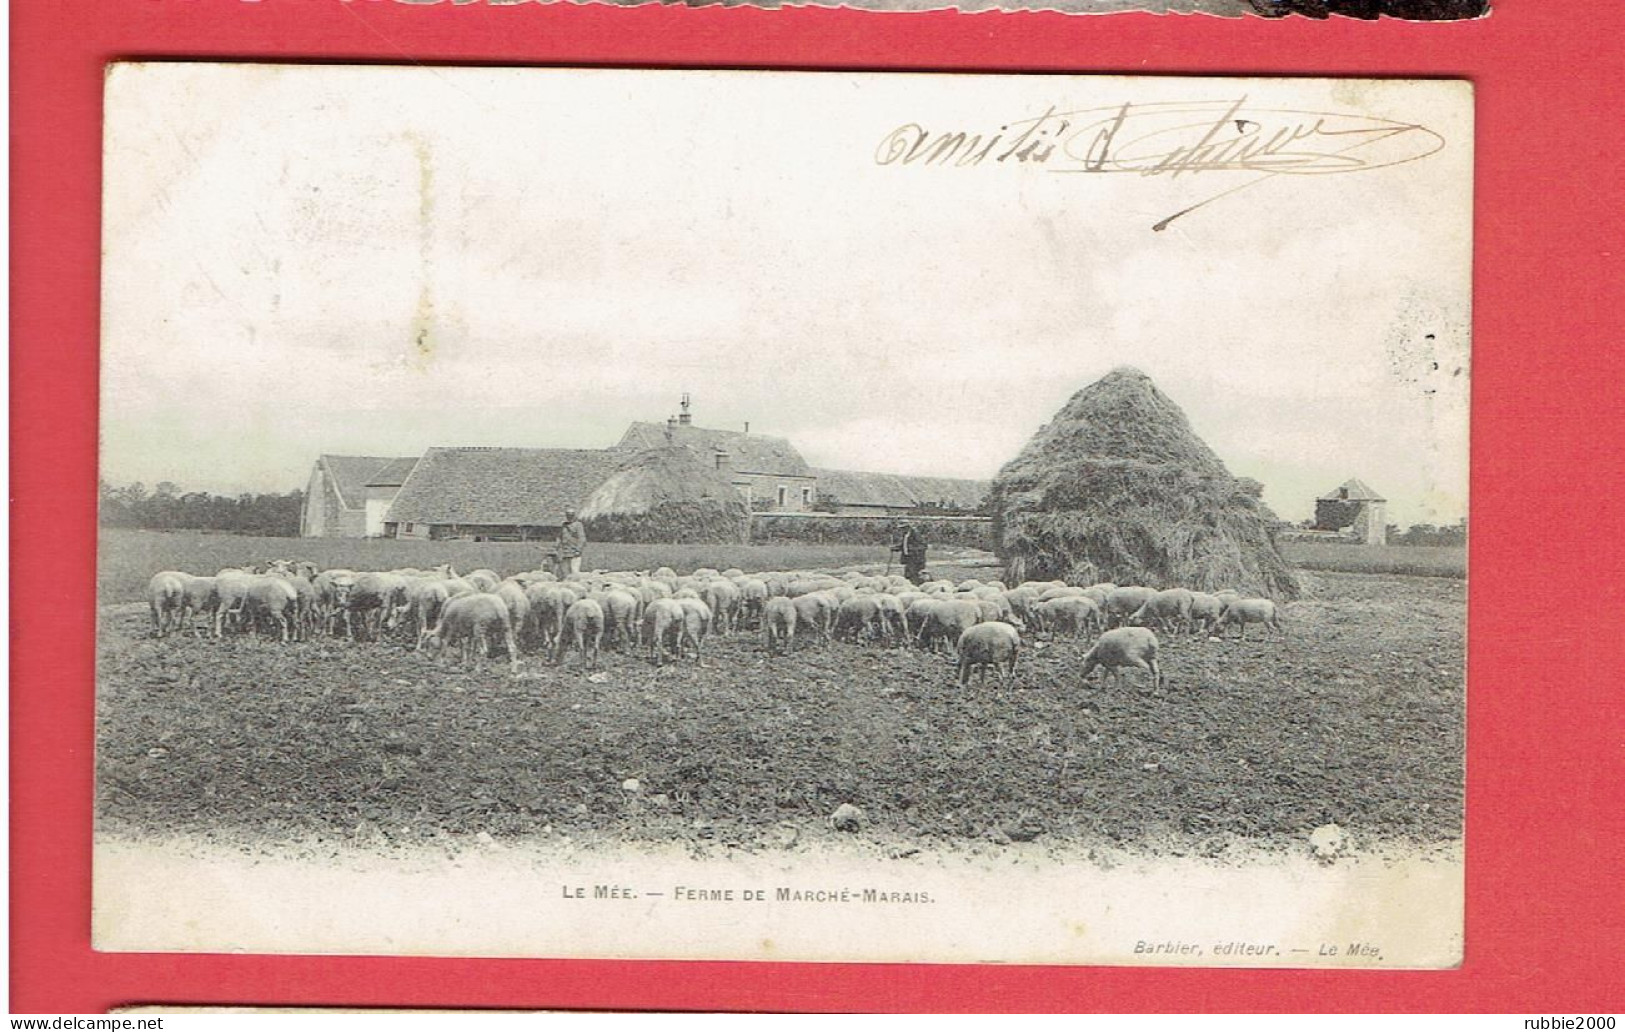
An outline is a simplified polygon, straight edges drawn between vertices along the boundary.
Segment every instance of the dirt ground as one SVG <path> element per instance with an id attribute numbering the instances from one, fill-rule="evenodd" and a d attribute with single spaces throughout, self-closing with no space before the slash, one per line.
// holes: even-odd
<path id="1" fill-rule="evenodd" d="M 1311 828 L 1335 821 L 1360 845 L 1433 845 L 1458 841 L 1462 828 L 1465 583 L 1451 579 L 1314 573 L 1308 598 L 1285 608 L 1285 634 L 1224 641 L 1164 637 L 1165 688 L 1077 679 L 1085 641 L 1041 641 L 1024 652 L 1014 688 L 957 686 L 949 657 L 875 645 L 807 643 L 787 657 L 767 657 L 756 635 L 708 640 L 705 659 L 656 668 L 643 656 L 607 652 L 596 672 L 572 657 L 560 668 L 527 654 L 517 679 L 498 663 L 476 672 L 436 663 L 396 642 L 153 639 L 143 605 L 108 605 L 100 611 L 98 702 L 98 811 L 103 834 L 338 844 L 383 849 L 566 833 L 583 840 L 668 842 L 770 848 L 809 837 L 831 838 L 827 817 L 844 802 L 864 810 L 864 837 L 904 847 L 1098 842 L 1166 854 L 1215 855 L 1236 847 L 1301 849 Z"/>

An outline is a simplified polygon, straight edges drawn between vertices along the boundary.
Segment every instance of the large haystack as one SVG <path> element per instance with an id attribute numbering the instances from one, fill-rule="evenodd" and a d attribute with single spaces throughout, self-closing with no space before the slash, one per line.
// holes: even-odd
<path id="1" fill-rule="evenodd" d="M 991 496 L 999 552 L 1015 580 L 1064 578 L 1081 584 L 1097 581 L 1210 590 L 1232 587 L 1245 593 L 1292 599 L 1298 592 L 1296 577 L 1273 543 L 1271 514 L 1250 488 L 1231 475 L 1216 454 L 1193 433 L 1183 412 L 1140 371 L 1122 367 L 1077 393 L 997 475 Z"/>
<path id="2" fill-rule="evenodd" d="M 583 503 L 579 515 L 591 540 L 648 543 L 724 543 L 746 541 L 748 513 L 743 499 L 731 481 L 731 471 L 719 469 L 693 448 L 681 444 L 643 450 L 630 455 Z"/>

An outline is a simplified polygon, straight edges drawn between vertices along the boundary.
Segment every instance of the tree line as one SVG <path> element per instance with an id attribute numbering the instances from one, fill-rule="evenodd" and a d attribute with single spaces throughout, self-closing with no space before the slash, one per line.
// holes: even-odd
<path id="1" fill-rule="evenodd" d="M 159 530 L 193 530 L 261 536 L 298 536 L 304 496 L 302 489 L 284 493 L 244 493 L 233 497 L 200 492 L 183 492 L 172 482 L 160 482 L 150 491 L 140 481 L 118 487 L 102 479 L 98 485 L 99 521 L 102 526 Z"/>

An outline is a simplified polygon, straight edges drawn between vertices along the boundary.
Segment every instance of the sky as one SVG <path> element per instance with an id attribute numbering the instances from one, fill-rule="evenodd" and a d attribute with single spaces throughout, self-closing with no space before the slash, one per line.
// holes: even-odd
<path id="1" fill-rule="evenodd" d="M 303 488 L 317 454 L 415 455 L 434 445 L 608 447 L 632 420 L 664 420 L 688 391 L 696 424 L 787 436 L 812 465 L 989 479 L 1078 390 L 1121 364 L 1147 371 L 1234 473 L 1263 481 L 1266 501 L 1288 520 L 1312 515 L 1314 497 L 1356 475 L 1388 498 L 1391 522 L 1451 522 L 1466 514 L 1471 136 L 1471 95 L 1461 84 L 936 75 L 242 66 L 173 63 L 118 65 L 108 77 L 105 159 L 102 442 L 104 478 L 231 492 Z M 1425 126 L 1443 147 L 1416 160 L 1341 174 L 1261 176 L 1253 169 L 1078 176 L 1065 148 L 1053 162 L 881 163 L 895 129 L 992 133 L 1046 112 L 1233 101 L 1258 124 L 1313 123 L 1303 112 L 1354 114 Z M 1154 232 L 1160 218 L 1247 183 Z"/>

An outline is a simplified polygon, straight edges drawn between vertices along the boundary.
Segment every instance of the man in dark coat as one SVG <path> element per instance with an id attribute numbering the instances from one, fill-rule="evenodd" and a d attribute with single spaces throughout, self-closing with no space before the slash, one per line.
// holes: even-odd
<path id="1" fill-rule="evenodd" d="M 560 531 L 557 552 L 559 564 L 558 574 L 561 578 L 570 574 L 579 572 L 586 539 L 584 525 L 577 519 L 575 509 L 566 509 L 564 515 L 564 522 Z"/>
<path id="2" fill-rule="evenodd" d="M 927 547 L 925 539 L 918 527 L 911 523 L 902 523 L 897 543 L 892 546 L 892 551 L 900 553 L 905 577 L 914 584 L 923 582 Z"/>

